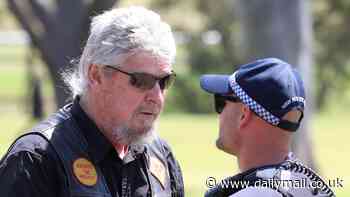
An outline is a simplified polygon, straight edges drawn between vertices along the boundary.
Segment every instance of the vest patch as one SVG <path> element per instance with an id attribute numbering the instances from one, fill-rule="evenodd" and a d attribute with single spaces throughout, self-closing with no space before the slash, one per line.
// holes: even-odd
<path id="1" fill-rule="evenodd" d="M 73 163 L 73 171 L 75 176 L 81 184 L 88 186 L 94 186 L 97 182 L 97 176 L 98 176 L 94 165 L 88 160 L 84 158 L 77 158 Z"/>
<path id="2" fill-rule="evenodd" d="M 156 179 L 160 184 L 161 185 L 163 190 L 165 189 L 165 184 L 167 176 L 166 175 L 166 171 L 165 167 L 161 161 L 157 158 L 153 156 L 151 156 L 150 159 L 150 171 L 151 173 Z"/>

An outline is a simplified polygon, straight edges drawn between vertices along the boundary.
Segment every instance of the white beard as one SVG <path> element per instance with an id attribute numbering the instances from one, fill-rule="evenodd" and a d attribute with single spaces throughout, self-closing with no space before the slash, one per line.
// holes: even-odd
<path id="1" fill-rule="evenodd" d="M 155 131 L 155 127 L 154 125 L 149 129 L 143 132 L 140 132 L 133 129 L 131 129 L 125 125 L 120 125 L 122 126 L 115 127 L 112 132 L 113 140 L 115 142 L 119 144 L 130 145 L 139 145 L 148 144 L 152 142 L 153 140 L 157 135 Z"/>

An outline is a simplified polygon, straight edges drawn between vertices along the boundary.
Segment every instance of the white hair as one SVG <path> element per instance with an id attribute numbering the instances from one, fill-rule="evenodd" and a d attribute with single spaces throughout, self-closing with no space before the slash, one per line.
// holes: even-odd
<path id="1" fill-rule="evenodd" d="M 141 7 L 131 7 L 125 8 L 112 9 L 94 17 L 91 24 L 89 37 L 85 46 L 81 57 L 76 69 L 68 74 L 64 74 L 64 79 L 70 88 L 74 97 L 78 95 L 84 95 L 87 88 L 87 76 L 88 68 L 91 64 L 104 65 L 116 65 L 120 64 L 128 57 L 141 51 L 145 51 L 150 52 L 154 55 L 161 57 L 170 64 L 174 61 L 176 51 L 174 38 L 169 25 L 161 20 L 159 14 Z"/>

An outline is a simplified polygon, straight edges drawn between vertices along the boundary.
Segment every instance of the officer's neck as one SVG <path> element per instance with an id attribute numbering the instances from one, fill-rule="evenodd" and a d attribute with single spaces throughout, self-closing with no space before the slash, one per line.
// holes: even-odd
<path id="1" fill-rule="evenodd" d="M 245 171 L 250 169 L 267 165 L 270 165 L 282 163 L 287 157 L 290 151 L 290 146 L 292 138 L 292 135 L 288 132 L 271 125 L 258 118 L 253 120 L 253 122 L 242 129 L 241 134 L 240 145 L 236 154 L 238 161 L 239 167 L 241 171 Z"/>
<path id="2" fill-rule="evenodd" d="M 255 148 L 247 149 L 242 149 L 239 154 L 238 156 L 237 154 L 239 168 L 241 172 L 243 172 L 253 168 L 261 167 L 262 166 L 278 164 L 284 162 L 287 157 L 289 153 L 289 149 L 288 148 L 280 147 L 275 147 L 271 148 L 263 147 L 259 148 L 257 147 L 253 147 Z"/>

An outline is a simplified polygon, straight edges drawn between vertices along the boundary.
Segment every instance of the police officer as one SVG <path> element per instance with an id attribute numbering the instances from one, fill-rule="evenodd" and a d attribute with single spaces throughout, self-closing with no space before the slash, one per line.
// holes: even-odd
<path id="1" fill-rule="evenodd" d="M 71 74 L 65 74 L 65 79 L 69 84 L 74 94 L 74 101 L 60 110 L 16 140 L 2 160 L 0 166 L 0 195 L 5 197 L 64 197 L 69 196 L 102 197 L 184 196 L 183 182 L 180 168 L 170 148 L 165 141 L 159 138 L 154 128 L 154 124 L 163 108 L 166 90 L 173 82 L 175 75 L 172 69 L 171 65 L 175 55 L 175 43 L 169 26 L 160 19 L 159 15 L 149 10 L 139 7 L 131 7 L 111 10 L 93 18 L 89 37 L 84 48 L 77 70 Z"/>
<path id="2" fill-rule="evenodd" d="M 290 146 L 293 133 L 298 129 L 302 119 L 305 105 L 305 99 L 303 83 L 299 74 L 287 62 L 274 58 L 267 58 L 255 61 L 239 67 L 239 69 L 231 75 L 205 75 L 200 78 L 200 85 L 204 90 L 214 95 L 216 111 L 219 115 L 220 126 L 219 137 L 216 142 L 217 147 L 225 152 L 236 156 L 241 173 L 223 180 L 213 188 L 206 191 L 206 196 L 213 196 L 218 197 L 225 196 L 244 197 L 248 196 L 285 197 L 334 196 L 333 192 L 318 175 L 295 158 L 290 151 Z"/>

